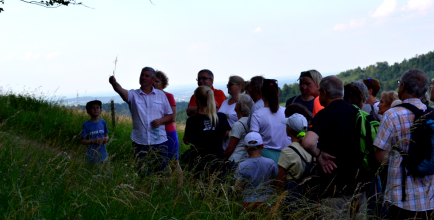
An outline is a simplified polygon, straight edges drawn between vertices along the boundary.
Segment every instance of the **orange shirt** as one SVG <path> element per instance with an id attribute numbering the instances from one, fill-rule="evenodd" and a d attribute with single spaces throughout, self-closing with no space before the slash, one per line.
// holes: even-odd
<path id="1" fill-rule="evenodd" d="M 320 96 L 316 97 L 314 101 L 313 116 L 314 116 L 321 110 L 325 108 L 320 104 L 319 97 Z"/>
<path id="2" fill-rule="evenodd" d="M 214 93 L 214 97 L 216 102 L 217 109 L 219 109 L 223 102 L 224 101 L 226 100 L 226 97 L 223 91 L 222 90 L 214 89 L 214 87 L 211 87 Z M 188 105 L 189 106 L 197 106 L 196 103 L 195 99 L 195 95 L 193 94 L 191 97 L 190 101 Z"/>

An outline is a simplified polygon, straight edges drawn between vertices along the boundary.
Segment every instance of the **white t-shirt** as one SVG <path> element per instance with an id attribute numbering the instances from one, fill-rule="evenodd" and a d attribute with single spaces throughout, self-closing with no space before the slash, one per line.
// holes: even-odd
<path id="1" fill-rule="evenodd" d="M 251 118 L 253 114 L 255 111 L 264 107 L 264 103 L 262 99 L 259 99 L 251 108 L 249 117 L 247 123 L 250 127 L 251 123 Z"/>
<path id="2" fill-rule="evenodd" d="M 229 160 L 231 161 L 238 162 L 238 161 L 247 159 L 249 157 L 244 147 L 244 139 L 246 135 L 249 131 L 249 126 L 247 125 L 247 121 L 248 117 L 243 117 L 236 122 L 235 122 L 229 134 L 229 138 L 234 137 L 240 140 L 233 153 L 230 157 Z"/>
<path id="3" fill-rule="evenodd" d="M 226 114 L 227 119 L 230 126 L 232 127 L 234 123 L 238 121 L 237 113 L 235 111 L 235 107 L 237 102 L 234 103 L 230 105 L 228 104 L 228 100 L 225 100 L 220 107 L 218 112 L 220 112 Z"/>
<path id="4" fill-rule="evenodd" d="M 224 113 L 226 115 L 229 125 L 232 127 L 234 123 L 238 121 L 238 117 L 236 112 L 235 111 L 236 102 L 231 105 L 228 105 L 228 100 L 225 100 L 222 104 L 218 112 Z M 227 137 L 223 140 L 222 145 L 223 150 L 227 150 L 226 149 L 229 143 L 229 137 Z"/>
<path id="5" fill-rule="evenodd" d="M 279 108 L 277 112 L 273 114 L 268 106 L 257 110 L 256 110 L 252 117 L 251 121 L 250 130 L 256 132 L 260 133 L 263 139 L 264 144 L 264 148 L 266 148 L 280 151 L 291 144 L 291 140 L 286 133 L 286 125 L 280 122 L 285 118 L 285 108 L 279 106 Z"/>

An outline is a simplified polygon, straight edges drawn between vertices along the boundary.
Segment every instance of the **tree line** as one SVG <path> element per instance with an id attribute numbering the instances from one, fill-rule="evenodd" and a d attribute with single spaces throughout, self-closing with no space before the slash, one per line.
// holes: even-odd
<path id="1" fill-rule="evenodd" d="M 375 64 L 363 68 L 359 67 L 341 72 L 337 75 L 344 83 L 344 84 L 362 79 L 374 78 L 380 81 L 381 88 L 377 98 L 379 99 L 382 91 L 397 90 L 397 81 L 404 72 L 409 69 L 419 69 L 425 72 L 431 81 L 434 77 L 434 51 L 431 51 L 426 54 L 420 55 L 415 55 L 415 57 L 408 59 L 404 59 L 401 63 L 396 62 L 392 65 L 389 65 L 388 62 L 378 62 Z M 300 94 L 298 82 L 293 84 L 284 84 L 280 91 L 280 102 L 284 102 L 294 96 Z"/>

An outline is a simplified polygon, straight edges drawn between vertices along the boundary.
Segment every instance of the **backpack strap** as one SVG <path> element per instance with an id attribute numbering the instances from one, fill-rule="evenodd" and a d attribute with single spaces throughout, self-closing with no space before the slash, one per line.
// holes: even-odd
<path id="1" fill-rule="evenodd" d="M 295 96 L 292 101 L 291 104 L 294 104 L 296 99 L 302 95 L 297 95 L 299 96 Z"/>
<path id="2" fill-rule="evenodd" d="M 245 123 L 243 123 L 240 121 L 239 121 L 243 126 L 246 132 L 247 135 L 248 133 L 246 127 L 244 124 Z"/>
<path id="3" fill-rule="evenodd" d="M 299 156 L 303 162 L 307 164 L 308 163 L 303 157 L 299 151 L 294 147 L 290 145 L 291 146 L 287 146 L 296 152 Z"/>
<path id="4" fill-rule="evenodd" d="M 421 110 L 415 106 L 409 103 L 404 103 L 400 104 L 394 107 L 403 107 L 409 110 L 414 114 L 415 114 L 415 120 L 419 119 L 423 114 L 423 110 Z"/>

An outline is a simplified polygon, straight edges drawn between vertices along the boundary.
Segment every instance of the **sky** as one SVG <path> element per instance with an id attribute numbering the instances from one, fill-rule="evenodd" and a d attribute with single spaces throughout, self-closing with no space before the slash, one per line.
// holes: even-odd
<path id="1" fill-rule="evenodd" d="M 373 0 L 353 1 L 343 0 L 323 1 L 306 0 L 302 1 L 286 0 L 263 1 L 255 0 L 151 0 L 106 1 L 82 0 L 87 7 L 73 5 L 51 9 L 25 3 L 18 0 L 6 0 L 0 15 L 0 90 L 17 92 L 34 91 L 68 97 L 108 94 L 114 92 L 108 80 L 114 69 L 114 59 L 118 59 L 115 76 L 124 89 L 139 89 L 139 75 L 142 68 L 148 66 L 164 71 L 169 77 L 169 86 L 167 90 L 190 87 L 195 90 L 197 71 L 206 68 L 212 70 L 215 75 L 214 83 L 224 86 L 230 75 L 238 75 L 247 80 L 256 75 L 277 79 L 281 82 L 293 83 L 302 70 L 316 69 L 324 75 L 336 74 L 342 71 L 386 61 L 391 64 L 434 50 L 434 0 Z"/>

